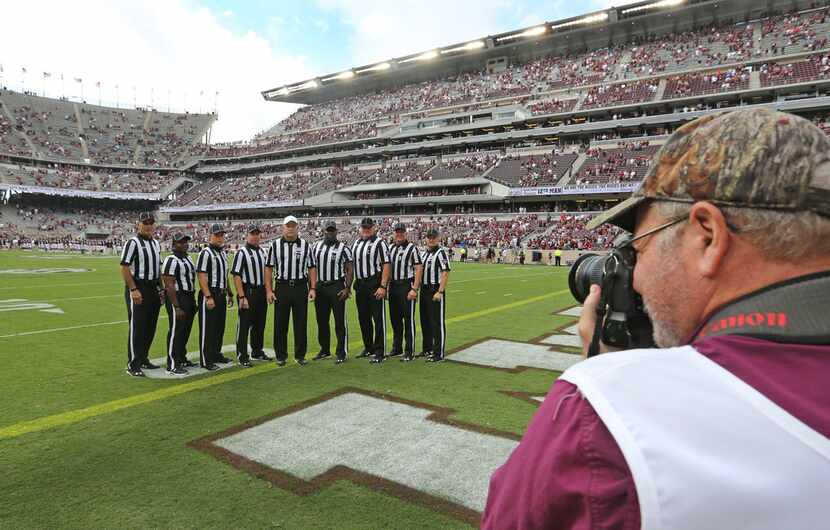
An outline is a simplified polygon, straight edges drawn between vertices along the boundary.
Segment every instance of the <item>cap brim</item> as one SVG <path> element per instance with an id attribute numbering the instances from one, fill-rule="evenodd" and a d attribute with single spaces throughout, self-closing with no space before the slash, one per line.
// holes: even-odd
<path id="1" fill-rule="evenodd" d="M 586 225 L 586 229 L 591 230 L 595 229 L 601 225 L 607 223 L 620 227 L 629 232 L 633 232 L 636 219 L 636 208 L 648 198 L 640 196 L 632 196 L 610 209 L 590 220 Z"/>

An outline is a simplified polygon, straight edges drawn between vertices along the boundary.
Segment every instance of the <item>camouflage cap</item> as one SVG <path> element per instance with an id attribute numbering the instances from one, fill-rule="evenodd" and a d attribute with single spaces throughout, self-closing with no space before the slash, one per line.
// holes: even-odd
<path id="1" fill-rule="evenodd" d="M 655 156 L 641 185 L 629 198 L 588 223 L 587 228 L 592 229 L 609 222 L 633 233 L 637 206 L 650 199 L 691 203 L 704 200 L 718 205 L 796 211 L 810 211 L 830 216 L 830 138 L 819 128 L 804 118 L 764 108 L 755 108 L 707 115 L 687 123 L 674 132 Z"/>

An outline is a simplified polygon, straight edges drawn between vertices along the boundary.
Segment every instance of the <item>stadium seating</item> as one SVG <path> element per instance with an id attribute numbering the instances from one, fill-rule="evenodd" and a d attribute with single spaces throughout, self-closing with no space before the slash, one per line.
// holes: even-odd
<path id="1" fill-rule="evenodd" d="M 749 88 L 750 73 L 745 69 L 731 69 L 723 71 L 676 75 L 667 78 L 667 84 L 664 93 L 664 99 L 707 95 L 715 93 L 743 90 Z"/>
<path id="2" fill-rule="evenodd" d="M 487 174 L 487 178 L 510 187 L 547 186 L 556 184 L 571 168 L 578 157 L 576 153 L 555 153 L 525 156 L 510 156 L 503 158 L 493 170 Z"/>
<path id="3" fill-rule="evenodd" d="M 39 157 L 63 161 L 76 161 L 88 159 L 98 164 L 173 168 L 180 165 L 186 157 L 201 151 L 195 147 L 215 119 L 215 115 L 169 113 L 143 109 L 118 109 L 48 98 L 0 89 L 0 101 L 13 119 L 11 126 L 27 137 Z M 0 114 L 0 151 L 12 154 L 32 152 L 23 138 L 14 138 L 4 112 Z"/>
<path id="4" fill-rule="evenodd" d="M 480 176 L 485 173 L 498 162 L 498 156 L 494 153 L 484 153 L 484 154 L 468 156 L 446 160 L 436 166 L 426 173 L 429 180 L 436 180 L 462 178 L 467 178 L 476 176 Z"/>
<path id="5" fill-rule="evenodd" d="M 830 74 L 830 54 L 818 54 L 812 56 L 808 59 L 784 63 L 770 63 L 762 65 L 760 76 L 762 86 L 766 87 L 771 86 L 827 79 Z"/>
<path id="6" fill-rule="evenodd" d="M 591 87 L 588 91 L 586 97 L 581 106 L 582 109 L 588 109 L 611 106 L 625 105 L 645 102 L 653 100 L 656 95 L 658 86 L 658 82 L 654 80 L 643 80 L 639 81 L 609 85 L 603 85 Z"/>
<path id="7" fill-rule="evenodd" d="M 38 167 L 24 166 L 0 163 L 0 182 L 11 184 L 97 191 L 132 193 L 160 193 L 173 183 L 175 177 L 168 175 L 162 175 L 153 171 L 120 170 L 100 168 L 84 168 L 75 166 L 54 164 L 49 167 Z"/>
<path id="8" fill-rule="evenodd" d="M 658 146 L 651 146 L 646 143 L 627 144 L 623 142 L 620 147 L 611 149 L 589 149 L 586 153 L 588 157 L 581 167 L 574 183 L 578 185 L 595 184 L 603 184 L 640 181 L 645 175 L 652 157 L 657 152 Z"/>

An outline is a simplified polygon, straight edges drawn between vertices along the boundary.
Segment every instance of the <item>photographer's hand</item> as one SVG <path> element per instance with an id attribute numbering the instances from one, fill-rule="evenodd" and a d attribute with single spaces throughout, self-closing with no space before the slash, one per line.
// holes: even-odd
<path id="1" fill-rule="evenodd" d="M 600 285 L 593 284 L 590 288 L 590 292 L 586 299 L 585 299 L 578 324 L 578 330 L 582 345 L 582 354 L 583 358 L 587 358 L 588 350 L 595 331 L 597 318 L 597 308 L 600 300 L 601 290 Z M 607 347 L 604 343 L 600 342 L 600 353 L 605 353 L 613 350 Z"/>

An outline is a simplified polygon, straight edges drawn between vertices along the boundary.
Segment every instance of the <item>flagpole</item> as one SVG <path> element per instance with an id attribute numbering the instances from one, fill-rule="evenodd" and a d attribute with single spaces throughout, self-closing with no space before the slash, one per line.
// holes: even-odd
<path id="1" fill-rule="evenodd" d="M 101 83 L 99 80 L 96 84 L 98 89 L 98 94 L 99 98 L 98 102 L 99 106 L 102 106 L 101 87 Z"/>
<path id="2" fill-rule="evenodd" d="M 64 99 L 65 99 L 65 88 L 64 75 L 65 74 L 61 73 L 61 98 Z"/>
<path id="3" fill-rule="evenodd" d="M 119 85 L 117 84 L 115 85 L 116 93 L 116 108 L 120 108 L 120 94 Z"/>

